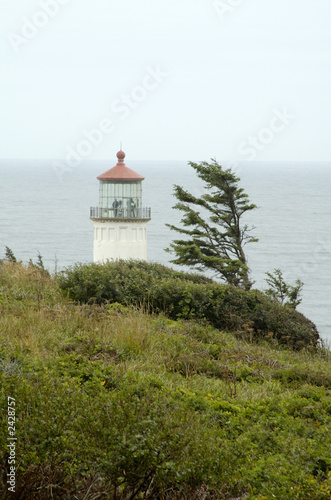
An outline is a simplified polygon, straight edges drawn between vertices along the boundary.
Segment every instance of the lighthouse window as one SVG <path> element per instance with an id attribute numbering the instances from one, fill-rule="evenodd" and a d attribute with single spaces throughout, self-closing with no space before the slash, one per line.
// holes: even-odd
<path id="1" fill-rule="evenodd" d="M 120 182 L 100 181 L 100 207 L 104 213 L 104 216 L 111 217 L 130 217 L 141 217 L 142 197 L 142 188 L 141 181 L 133 182 Z"/>

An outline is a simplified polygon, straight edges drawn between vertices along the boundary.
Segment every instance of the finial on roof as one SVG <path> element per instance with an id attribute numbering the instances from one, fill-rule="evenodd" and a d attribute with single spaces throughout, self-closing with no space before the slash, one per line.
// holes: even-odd
<path id="1" fill-rule="evenodd" d="M 119 152 L 118 150 L 117 156 L 118 160 L 122 162 L 123 162 L 124 159 L 126 155 L 125 154 L 122 150 L 122 148 Z"/>

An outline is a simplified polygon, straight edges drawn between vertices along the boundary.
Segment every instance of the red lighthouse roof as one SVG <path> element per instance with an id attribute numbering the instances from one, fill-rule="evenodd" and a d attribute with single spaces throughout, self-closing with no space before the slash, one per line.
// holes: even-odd
<path id="1" fill-rule="evenodd" d="M 141 181 L 145 178 L 128 167 L 124 164 L 125 153 L 121 150 L 117 153 L 118 162 L 115 166 L 97 177 L 98 180 L 103 181 L 111 181 L 118 182 L 122 181 L 131 182 Z"/>

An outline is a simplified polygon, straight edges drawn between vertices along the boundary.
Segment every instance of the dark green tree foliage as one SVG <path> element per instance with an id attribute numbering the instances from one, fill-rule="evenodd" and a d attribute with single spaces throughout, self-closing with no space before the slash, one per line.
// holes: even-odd
<path id="1" fill-rule="evenodd" d="M 299 297 L 301 293 L 304 283 L 300 280 L 298 278 L 295 282 L 295 286 L 290 285 L 286 283 L 283 277 L 282 271 L 279 269 L 275 269 L 273 274 L 271 273 L 266 273 L 267 276 L 266 281 L 270 287 L 265 293 L 282 304 L 283 305 L 290 307 L 294 309 L 301 303 L 302 299 Z"/>
<path id="2" fill-rule="evenodd" d="M 11 262 L 16 262 L 17 260 L 12 250 L 7 246 L 5 248 L 5 259 Z"/>
<path id="3" fill-rule="evenodd" d="M 40 252 L 38 252 L 37 261 L 34 263 L 31 258 L 29 261 L 29 266 L 38 269 L 42 272 L 42 274 L 46 276 L 50 276 L 49 271 L 46 269 L 45 268 L 42 256 L 41 256 Z"/>
<path id="4" fill-rule="evenodd" d="M 188 237 L 185 239 L 175 240 L 166 251 L 176 254 L 176 258 L 170 262 L 180 265 L 193 266 L 200 270 L 212 270 L 229 284 L 249 290 L 253 284 L 249 278 L 249 270 L 244 249 L 245 244 L 258 241 L 249 234 L 251 229 L 246 225 L 242 224 L 242 218 L 246 212 L 253 210 L 257 206 L 249 202 L 248 195 L 238 185 L 240 180 L 230 168 L 225 170 L 212 158 L 211 163 L 203 162 L 197 164 L 192 162 L 188 163 L 196 172 L 199 178 L 205 182 L 205 188 L 207 192 L 198 198 L 176 185 L 174 195 L 179 201 L 173 208 L 183 212 L 182 223 L 184 227 L 180 228 L 170 224 L 166 225 L 172 229 Z"/>

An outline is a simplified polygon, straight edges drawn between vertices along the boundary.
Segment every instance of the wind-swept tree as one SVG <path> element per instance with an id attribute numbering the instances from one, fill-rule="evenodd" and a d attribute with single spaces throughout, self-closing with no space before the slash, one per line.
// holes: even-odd
<path id="1" fill-rule="evenodd" d="M 195 197 L 178 185 L 174 185 L 174 195 L 179 201 L 173 208 L 184 212 L 181 221 L 184 227 L 177 227 L 170 224 L 166 224 L 171 229 L 187 236 L 185 239 L 175 240 L 166 251 L 176 254 L 176 258 L 170 262 L 180 265 L 193 266 L 200 270 L 212 270 L 229 284 L 249 290 L 253 284 L 249 278 L 249 270 L 244 249 L 245 244 L 258 241 L 248 233 L 253 229 L 241 223 L 245 213 L 255 209 L 256 205 L 250 203 L 248 196 L 243 189 L 238 187 L 239 179 L 230 168 L 225 170 L 212 158 L 211 163 L 203 162 L 198 163 L 189 162 L 190 166 L 195 170 L 198 177 L 206 183 L 204 187 L 206 191 L 201 197 Z"/>

